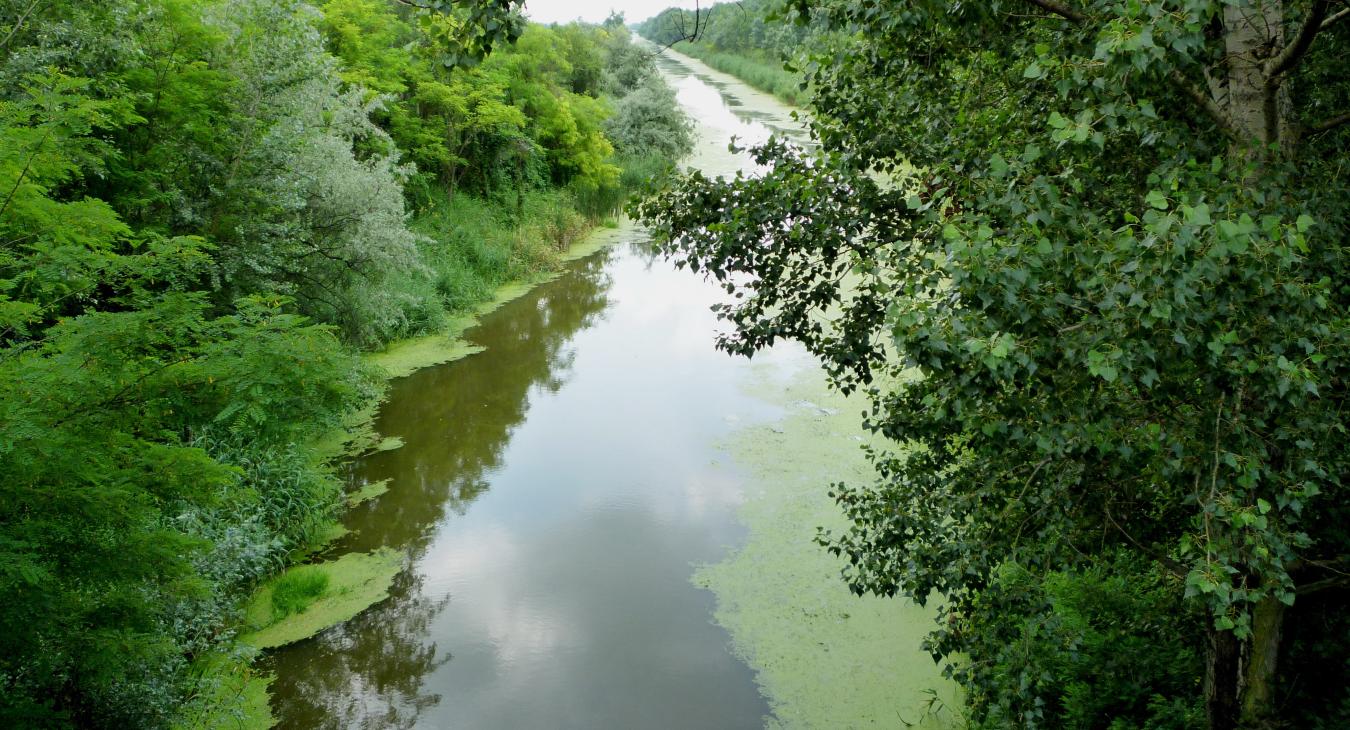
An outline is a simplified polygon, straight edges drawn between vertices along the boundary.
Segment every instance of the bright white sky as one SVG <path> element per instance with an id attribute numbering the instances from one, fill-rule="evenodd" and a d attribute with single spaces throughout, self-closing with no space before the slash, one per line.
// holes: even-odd
<path id="1" fill-rule="evenodd" d="M 530 19 L 543 23 L 567 22 L 578 19 L 595 23 L 602 22 L 613 11 L 622 12 L 629 23 L 639 22 L 653 16 L 668 7 L 694 7 L 694 0 L 526 0 L 525 13 Z M 711 5 L 713 1 L 709 0 L 702 5 Z"/>

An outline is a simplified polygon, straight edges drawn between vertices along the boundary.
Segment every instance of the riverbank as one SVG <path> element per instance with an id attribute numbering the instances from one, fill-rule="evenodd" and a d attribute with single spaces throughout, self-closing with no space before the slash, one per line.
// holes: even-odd
<path id="1" fill-rule="evenodd" d="M 480 352 L 481 348 L 464 341 L 462 334 L 480 321 L 482 316 L 521 296 L 537 286 L 560 276 L 566 263 L 585 257 L 619 240 L 632 230 L 633 224 L 624 217 L 605 224 L 591 221 L 585 233 L 556 254 L 556 267 L 533 273 L 524 278 L 500 284 L 486 297 L 461 313 L 452 316 L 438 332 L 395 341 L 381 350 L 365 354 L 365 360 L 383 371 L 390 378 L 404 377 L 423 368 L 446 363 Z"/>
<path id="2" fill-rule="evenodd" d="M 349 532 L 341 523 L 347 511 L 378 496 L 387 485 L 344 486 L 343 508 L 320 533 L 324 535 L 285 568 L 259 584 L 252 594 L 241 601 L 244 616 L 237 629 L 241 636 L 232 646 L 195 661 L 205 689 L 184 711 L 177 728 L 226 728 L 254 730 L 273 727 L 277 722 L 270 709 L 268 689 L 274 678 L 252 666 L 262 650 L 308 638 L 352 618 L 385 598 L 395 576 L 405 568 L 403 554 L 391 551 L 327 555 L 328 547 Z M 407 376 L 423 368 L 451 362 L 483 351 L 462 338 L 485 315 L 564 273 L 568 263 L 590 255 L 622 239 L 633 227 L 626 219 L 574 218 L 584 226 L 557 227 L 555 213 L 541 207 L 542 215 L 524 219 L 511 236 L 563 234 L 541 242 L 550 251 L 548 268 L 531 270 L 520 279 L 504 281 L 492 289 L 478 288 L 480 299 L 446 319 L 438 331 L 392 342 L 381 350 L 364 354 L 361 358 L 387 381 Z M 383 400 L 378 397 L 350 416 L 341 430 L 330 433 L 314 447 L 318 457 L 332 464 L 373 451 L 400 447 L 401 441 L 381 437 L 372 427 Z M 275 588 L 307 575 L 322 576 L 322 587 L 300 597 L 299 604 L 273 616 Z M 413 224 L 426 228 L 425 216 Z M 314 556 L 326 559 L 312 563 Z"/>
<path id="3" fill-rule="evenodd" d="M 781 61 L 765 55 L 751 55 L 722 51 L 700 42 L 689 43 L 685 41 L 671 48 L 677 52 L 700 61 L 713 69 L 731 75 L 751 87 L 770 94 L 789 105 L 800 106 L 809 101 L 809 94 L 801 87 L 802 79 L 800 75 L 786 69 Z"/>

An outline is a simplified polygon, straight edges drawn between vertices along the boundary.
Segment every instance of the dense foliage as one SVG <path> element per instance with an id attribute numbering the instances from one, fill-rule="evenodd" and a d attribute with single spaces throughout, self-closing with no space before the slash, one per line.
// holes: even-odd
<path id="1" fill-rule="evenodd" d="M 666 100 L 650 70 L 633 73 L 629 36 L 622 27 L 527 27 L 510 3 L 260 0 L 0 0 L 0 474 L 0 726 L 158 727 L 172 724 L 185 709 L 216 695 L 203 671 L 228 652 L 237 606 L 252 586 L 323 536 L 343 498 L 321 441 L 379 394 L 379 379 L 354 350 L 436 327 L 447 312 L 474 304 L 496 284 L 556 264 L 555 246 L 616 206 L 627 160 L 668 162 L 684 150 L 608 128 L 610 115 L 629 93 Z M 684 130 L 672 106 L 663 118 Z M 410 221 L 408 202 L 425 214 Z"/>
<path id="2" fill-rule="evenodd" d="M 865 422 L 895 444 L 874 454 L 878 483 L 834 488 L 854 529 L 821 539 L 849 562 L 846 577 L 853 589 L 940 602 L 944 618 L 929 647 L 967 688 L 972 724 L 981 727 L 1336 726 L 1349 706 L 1344 618 L 1348 556 L 1345 426 L 1348 366 L 1346 150 L 1350 148 L 1350 87 L 1343 72 L 1350 45 L 1350 8 L 1316 0 L 998 0 L 990 2 L 829 0 L 797 4 L 796 15 L 829 24 L 835 39 L 806 65 L 819 153 L 773 141 L 752 151 L 767 173 L 714 181 L 695 173 L 639 208 L 678 262 L 716 277 L 741 298 L 721 312 L 735 327 L 720 344 L 745 355 L 785 337 L 806 342 L 842 389 L 865 388 L 872 403 Z"/>

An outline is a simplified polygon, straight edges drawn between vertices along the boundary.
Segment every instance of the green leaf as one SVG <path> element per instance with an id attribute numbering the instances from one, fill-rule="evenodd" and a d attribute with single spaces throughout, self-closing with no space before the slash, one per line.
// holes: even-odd
<path id="1" fill-rule="evenodd" d="M 996 176 L 1001 177 L 1007 174 L 1009 169 L 1007 163 L 1001 155 L 995 154 L 989 159 L 989 166 L 992 173 Z"/>
<path id="2" fill-rule="evenodd" d="M 1187 224 L 1199 226 L 1208 226 L 1212 224 L 1209 206 L 1203 202 L 1193 207 L 1187 207 L 1183 209 Z"/>

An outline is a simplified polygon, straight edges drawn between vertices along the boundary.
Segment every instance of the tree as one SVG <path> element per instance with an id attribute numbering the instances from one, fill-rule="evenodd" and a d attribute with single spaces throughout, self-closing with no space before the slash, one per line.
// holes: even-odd
<path id="1" fill-rule="evenodd" d="M 125 99 L 91 99 L 91 81 L 55 73 L 29 77 L 26 95 L 0 102 L 0 243 L 0 470 L 0 588 L 7 598 L 0 619 L 0 722 L 8 726 L 154 727 L 167 724 L 192 681 L 185 670 L 190 657 L 215 642 L 228 594 L 258 576 L 272 555 L 295 546 L 308 518 L 322 517 L 336 502 L 339 488 L 331 479 L 314 495 L 287 494 L 288 485 L 265 479 L 242 480 L 227 451 L 211 444 L 246 433 L 255 469 L 278 444 L 306 443 L 374 393 L 369 376 L 329 331 L 280 310 L 285 300 L 244 299 L 229 313 L 215 317 L 200 284 L 211 266 L 210 247 L 199 237 L 134 230 L 103 200 L 65 192 L 99 173 L 110 148 L 101 137 L 136 118 Z M 233 565 L 212 564 L 207 522 L 220 522 L 222 514 L 234 518 L 236 541 L 255 515 L 272 523 Z"/>
<path id="2" fill-rule="evenodd" d="M 651 74 L 643 78 L 633 90 L 616 103 L 614 113 L 605 123 L 606 133 L 621 154 L 654 155 L 673 160 L 682 156 L 693 146 L 692 123 L 676 103 L 674 91 L 658 76 Z"/>
<path id="3" fill-rule="evenodd" d="M 1341 71 L 1350 43 L 1350 8 L 1323 0 L 1090 0 L 995 0 L 984 3 L 831 1 L 796 8 L 844 34 L 807 66 L 820 151 L 812 155 L 775 140 L 752 151 L 768 169 L 761 177 L 711 180 L 695 173 L 637 209 L 678 263 L 715 276 L 738 299 L 720 311 L 734 326 L 719 345 L 745 355 L 785 337 L 805 342 L 841 389 L 866 388 L 872 403 L 865 422 L 896 445 L 872 455 L 880 478 L 872 488 L 838 485 L 834 493 L 856 527 L 823 540 L 850 562 L 846 576 L 854 590 L 942 599 L 947 622 L 932 638 L 935 655 L 968 651 L 998 605 L 989 602 L 1009 564 L 1041 575 L 1089 568 L 1121 550 L 1141 556 L 1169 580 L 1205 649 L 1204 708 L 1213 729 L 1258 724 L 1273 716 L 1291 675 L 1281 673 L 1282 627 L 1289 612 L 1316 611 L 1319 593 L 1343 589 L 1350 552 L 1343 474 L 1350 473 L 1343 415 L 1347 397 L 1347 182 L 1340 173 L 1350 138 L 1350 84 Z M 1006 722 L 1050 722 L 1059 698 L 1014 696 Z M 1002 686 L 978 655 L 952 669 L 973 690 Z M 987 692 L 973 691 L 975 717 L 992 718 Z"/>
<path id="4" fill-rule="evenodd" d="M 395 272 L 423 273 L 415 236 L 406 226 L 402 182 L 412 172 L 398 163 L 398 151 L 386 133 L 370 120 L 380 100 L 366 100 L 362 88 L 342 90 L 332 57 L 324 52 L 313 12 L 295 0 L 231 0 L 228 17 L 222 18 L 224 65 L 236 81 L 234 135 L 237 142 L 214 188 L 213 210 L 206 228 L 220 244 L 220 274 L 230 300 L 251 292 L 268 291 L 294 296 L 302 312 L 320 321 L 338 325 L 350 341 L 367 345 L 383 342 L 404 329 L 405 311 L 412 306 L 385 284 Z"/>

